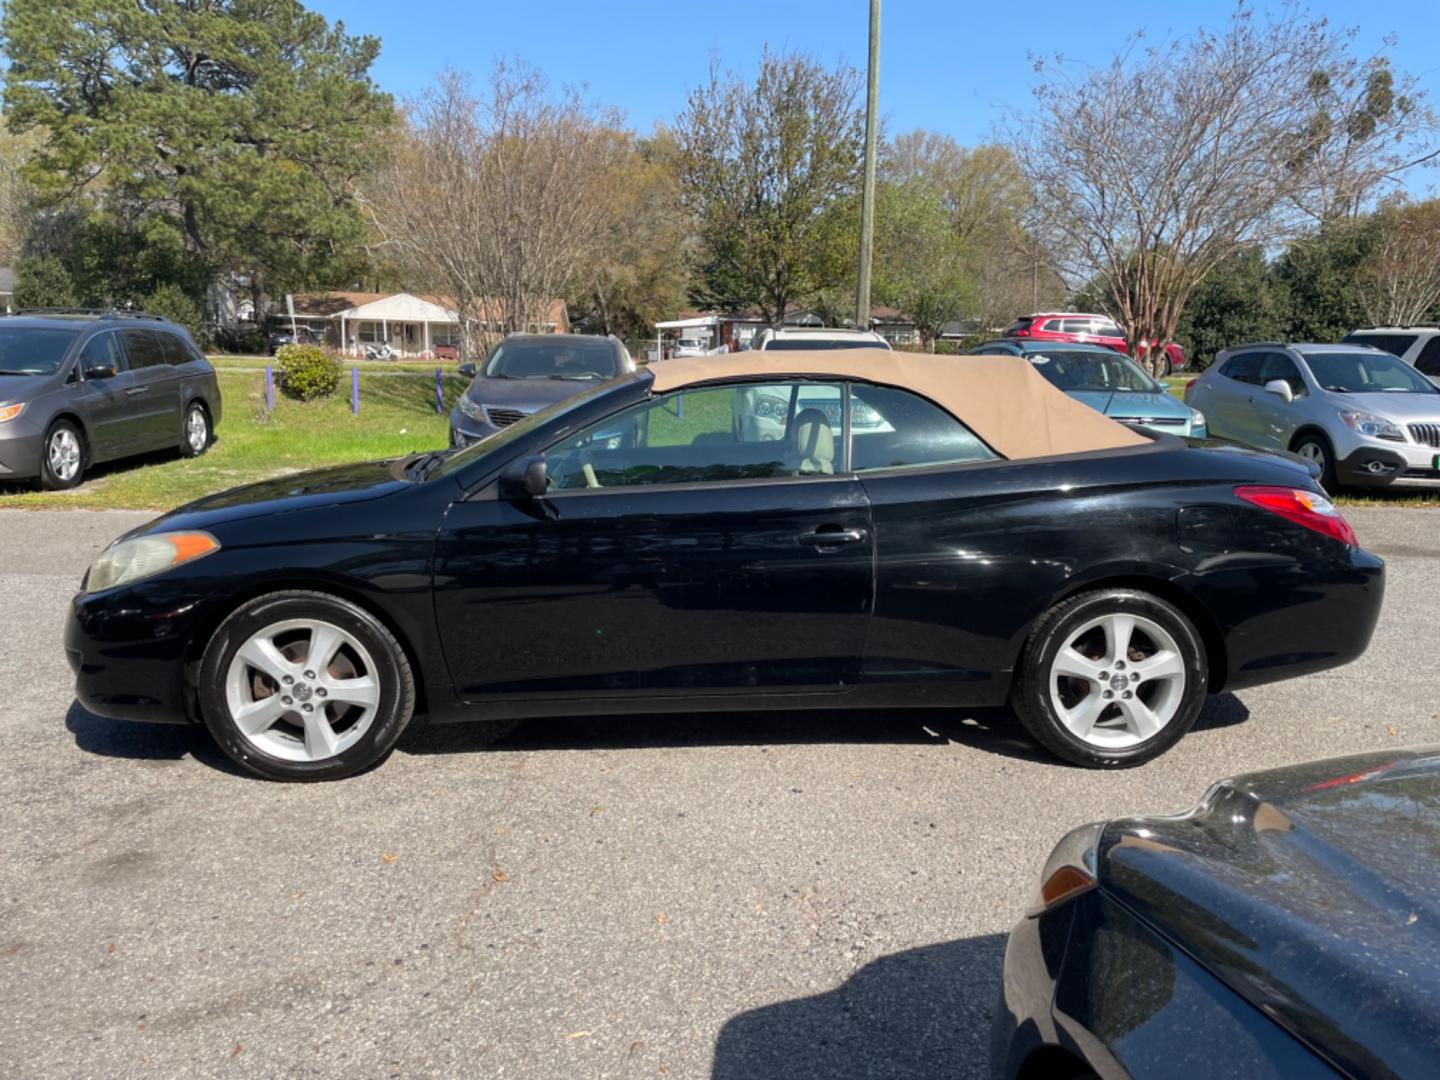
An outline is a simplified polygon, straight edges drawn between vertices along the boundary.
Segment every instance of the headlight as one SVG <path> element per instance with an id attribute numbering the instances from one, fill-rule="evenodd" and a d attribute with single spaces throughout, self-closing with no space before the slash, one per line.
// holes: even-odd
<path id="1" fill-rule="evenodd" d="M 202 557 L 220 549 L 220 543 L 206 532 L 175 532 L 144 535 L 112 545 L 92 565 L 85 579 L 85 591 L 94 592 L 137 581 Z"/>
<path id="2" fill-rule="evenodd" d="M 1340 412 L 1341 418 L 1350 428 L 1363 436 L 1400 442 L 1405 441 L 1405 435 L 1395 423 L 1382 417 L 1362 412 Z"/>
<path id="3" fill-rule="evenodd" d="M 473 419 L 483 422 L 487 422 L 482 405 L 467 396 L 462 395 L 459 401 L 459 408 L 465 415 Z"/>
<path id="4" fill-rule="evenodd" d="M 1203 412 L 1197 409 L 1192 408 L 1191 427 L 1191 435 L 1194 437 L 1200 437 L 1207 433 L 1207 423 L 1206 418 Z"/>
<path id="5" fill-rule="evenodd" d="M 0 406 L 0 423 L 7 422 L 16 418 L 22 413 L 25 407 L 26 403 L 21 402 Z"/>

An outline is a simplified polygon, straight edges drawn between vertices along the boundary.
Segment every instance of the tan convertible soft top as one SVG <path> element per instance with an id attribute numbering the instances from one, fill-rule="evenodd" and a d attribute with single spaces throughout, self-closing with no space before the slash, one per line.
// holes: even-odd
<path id="1" fill-rule="evenodd" d="M 833 350 L 765 350 L 668 360 L 650 365 L 655 393 L 721 380 L 760 377 L 785 378 L 795 376 L 852 379 L 910 390 L 932 400 L 963 422 L 1003 457 L 1014 460 L 1147 444 L 1148 438 L 1071 398 L 1045 380 L 1026 359 L 1009 356 L 949 356 L 874 349 L 837 349 Z"/>

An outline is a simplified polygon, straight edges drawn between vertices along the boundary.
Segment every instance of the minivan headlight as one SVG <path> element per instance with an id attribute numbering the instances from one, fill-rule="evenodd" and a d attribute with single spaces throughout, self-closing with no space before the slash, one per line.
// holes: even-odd
<path id="1" fill-rule="evenodd" d="M 26 405 L 25 401 L 9 404 L 0 407 L 0 423 L 4 423 L 14 419 L 22 413 Z"/>
<path id="2" fill-rule="evenodd" d="M 220 550 L 220 543 L 207 532 L 174 532 L 144 535 L 120 542 L 105 550 L 92 565 L 86 577 L 84 587 L 87 592 L 95 592 L 140 580 Z"/>
<path id="3" fill-rule="evenodd" d="M 1354 411 L 1340 412 L 1340 417 L 1347 426 L 1363 436 L 1400 442 L 1405 441 L 1405 436 L 1397 424 L 1385 418 L 1372 414 Z"/>
<path id="4" fill-rule="evenodd" d="M 467 396 L 462 395 L 459 400 L 459 408 L 465 415 L 473 419 L 483 422 L 487 421 L 482 405 Z"/>

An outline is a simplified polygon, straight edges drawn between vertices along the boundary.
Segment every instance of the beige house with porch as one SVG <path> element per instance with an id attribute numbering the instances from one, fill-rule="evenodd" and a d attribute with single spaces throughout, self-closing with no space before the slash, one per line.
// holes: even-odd
<path id="1" fill-rule="evenodd" d="M 303 294 L 294 296 L 295 322 L 322 337 L 326 344 L 350 355 L 361 355 L 366 347 L 386 343 L 400 356 L 429 358 L 439 354 L 457 355 L 462 339 L 459 315 L 449 298 L 402 293 L 335 292 L 319 294 Z M 569 332 L 568 312 L 562 299 L 549 300 L 543 319 L 525 327 L 531 332 Z M 485 301 L 485 311 L 495 313 L 491 320 L 472 326 L 474 333 L 499 333 L 505 324 L 503 302 Z M 289 315 L 279 312 L 271 316 L 275 325 L 289 325 Z"/>

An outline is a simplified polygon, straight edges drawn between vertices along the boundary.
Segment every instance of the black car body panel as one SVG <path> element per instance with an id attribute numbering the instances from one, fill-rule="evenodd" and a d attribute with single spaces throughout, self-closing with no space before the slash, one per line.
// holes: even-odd
<path id="1" fill-rule="evenodd" d="M 529 502 L 499 497 L 500 470 L 649 395 L 650 377 L 641 373 L 586 390 L 573 401 L 444 461 L 423 480 L 401 462 L 349 466 L 268 481 L 195 502 L 141 530 L 205 529 L 221 542 L 220 552 L 135 585 L 76 596 L 68 639 L 83 702 L 98 713 L 167 719 L 187 716 L 183 678 L 165 666 L 166 655 L 193 666 L 212 628 L 240 601 L 267 589 L 324 587 L 363 604 L 388 624 L 412 654 L 428 712 L 437 720 L 645 710 L 1003 703 L 1030 624 L 1058 599 L 1099 584 L 1129 583 L 1160 592 L 1190 612 L 1211 650 L 1212 687 L 1244 685 L 1344 663 L 1364 650 L 1380 606 L 1384 564 L 1365 553 L 1235 499 L 1237 483 L 1311 485 L 1306 469 L 1267 455 L 1214 453 L 1165 437 L 1124 449 L 1065 457 L 815 477 L 552 492 Z M 857 542 L 837 548 L 801 541 L 814 528 L 854 532 Z"/>
<path id="2" fill-rule="evenodd" d="M 1007 954 L 1005 995 L 996 1030 L 996 1065 L 1001 1075 L 1013 1075 L 1029 1054 L 1044 1046 L 1064 1046 L 1105 1075 L 1104 1065 L 1118 1061 L 1129 1076 L 1175 1076 L 1177 1056 L 1192 1048 L 1212 1058 L 1209 1069 L 1186 1070 L 1184 1075 L 1309 1075 L 1297 1047 L 1326 1070 L 1367 1077 L 1432 1077 L 1440 1042 L 1440 748 L 1360 755 L 1238 777 L 1215 785 L 1196 809 L 1183 815 L 1109 822 L 1096 845 L 1097 889 L 1020 923 Z M 1184 966 L 1204 974 L 1206 1007 L 1235 1014 L 1237 1023 L 1224 1038 L 1212 1037 L 1191 1008 L 1174 1012 L 1180 993 L 1171 984 Z M 1170 1044 L 1169 1057 L 1135 1059 L 1128 1011 L 1153 1011 L 1159 1045 Z M 1062 958 L 1041 947 L 1041 938 L 1063 924 L 1067 942 Z M 1125 937 L 1138 942 L 1121 961 L 1096 961 Z"/>

